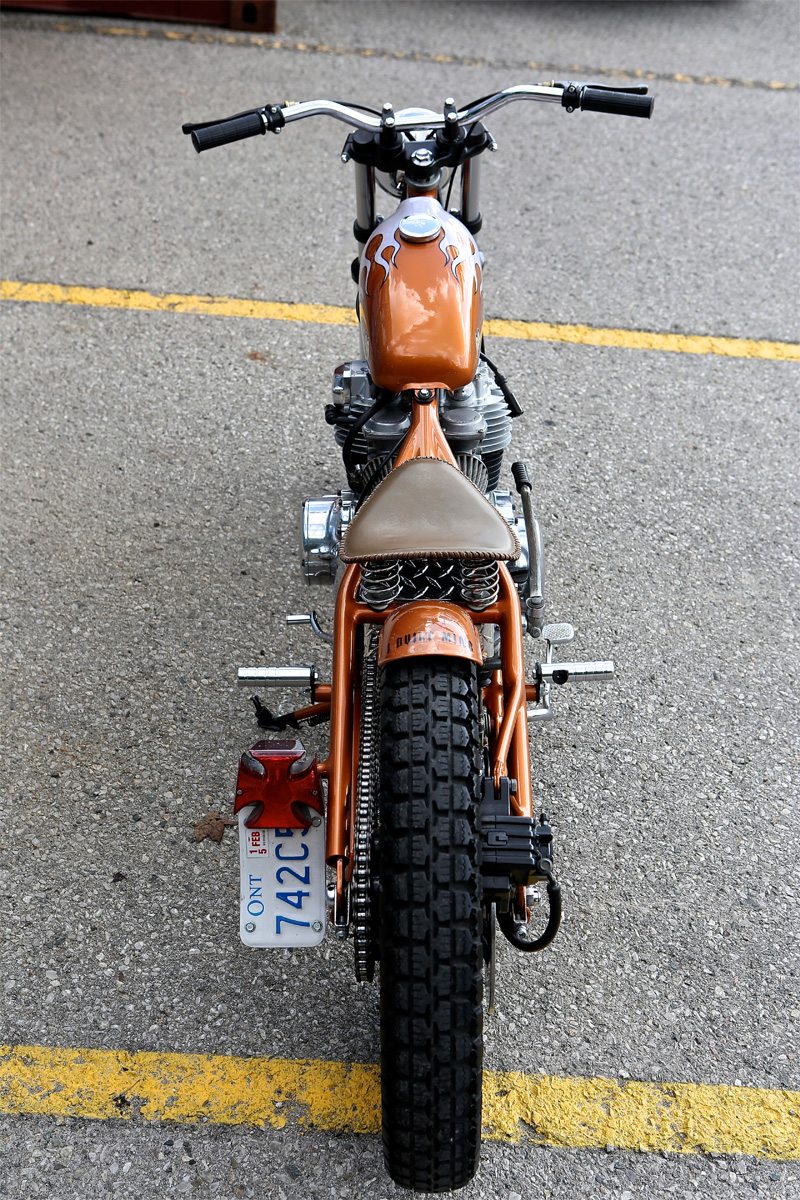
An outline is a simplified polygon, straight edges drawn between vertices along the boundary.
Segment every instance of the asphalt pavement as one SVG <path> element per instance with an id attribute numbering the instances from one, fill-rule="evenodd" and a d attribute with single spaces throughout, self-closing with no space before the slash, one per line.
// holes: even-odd
<path id="1" fill-rule="evenodd" d="M 322 414 L 334 365 L 357 354 L 355 330 L 333 326 L 4 302 L 2 531 L 4 664 L 0 810 L 0 1036 L 2 1042 L 373 1061 L 378 1057 L 377 989 L 355 984 L 350 944 L 279 954 L 246 952 L 237 941 L 237 842 L 193 841 L 194 824 L 211 810 L 230 810 L 237 757 L 256 731 L 233 675 L 236 663 L 326 659 L 283 615 L 333 599 L 302 584 L 297 539 L 300 500 L 341 486 L 341 463 Z M 487 309 L 492 317 L 798 341 L 798 3 L 764 4 L 279 4 L 283 48 L 166 38 L 158 25 L 145 38 L 60 29 L 58 19 L 8 13 L 2 17 L 2 277 L 9 279 L 349 305 L 352 186 L 339 155 L 345 127 L 319 121 L 196 157 L 179 124 L 224 115 L 270 99 L 333 98 L 432 106 L 532 80 L 525 61 L 657 73 L 652 123 L 513 106 L 490 123 L 500 147 L 484 168 Z M 536 467 L 535 501 L 545 528 L 550 617 L 576 624 L 576 656 L 617 660 L 616 684 L 558 696 L 559 719 L 532 739 L 535 785 L 554 822 L 567 915 L 560 940 L 533 963 L 500 946 L 498 1011 L 487 1027 L 487 1067 L 544 1073 L 792 1088 L 800 1086 L 797 566 L 797 367 L 789 362 L 498 340 L 490 349 L 525 405 L 512 448 Z M 395 1197 L 375 1137 L 321 1132 L 7 1117 L 0 1120 L 3 1197 Z M 464 1200 L 660 1200 L 667 1197 L 800 1197 L 800 1163 L 738 1157 L 585 1151 L 489 1143 Z"/>

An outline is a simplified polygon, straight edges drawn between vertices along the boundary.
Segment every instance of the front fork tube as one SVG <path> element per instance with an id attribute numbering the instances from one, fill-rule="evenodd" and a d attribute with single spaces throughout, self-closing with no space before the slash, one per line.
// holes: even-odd
<path id="1" fill-rule="evenodd" d="M 472 228 L 481 217 L 480 208 L 480 183 L 481 161 L 479 154 L 465 160 L 462 166 L 461 189 L 461 220 L 466 224 L 468 228 Z"/>
<path id="2" fill-rule="evenodd" d="M 362 163 L 355 163 L 356 219 L 356 233 L 357 249 L 360 257 L 364 244 L 377 223 L 376 214 L 376 192 L 375 171 L 373 167 Z"/>

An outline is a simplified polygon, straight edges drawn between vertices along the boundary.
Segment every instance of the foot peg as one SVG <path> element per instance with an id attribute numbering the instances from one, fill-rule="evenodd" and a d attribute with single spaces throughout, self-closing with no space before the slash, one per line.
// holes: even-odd
<path id="1" fill-rule="evenodd" d="M 313 690 L 319 679 L 317 668 L 313 665 L 238 667 L 237 672 L 237 681 L 242 686 L 274 687 L 279 688 L 305 688 Z"/>
<path id="2" fill-rule="evenodd" d="M 276 714 L 255 695 L 250 697 L 259 727 L 272 732 L 278 732 L 288 729 L 298 729 L 301 721 L 314 725 L 330 720 L 330 685 L 319 686 L 319 675 L 314 665 L 266 667 L 240 667 L 237 671 L 237 682 L 243 686 L 291 688 L 309 689 L 312 703 L 282 714 Z"/>
<path id="3" fill-rule="evenodd" d="M 615 669 L 613 661 L 606 660 L 593 662 L 554 662 L 537 664 L 537 675 L 540 681 L 552 682 L 561 685 L 571 682 L 605 681 L 614 677 Z"/>
<path id="4" fill-rule="evenodd" d="M 538 704 L 528 708 L 528 719 L 535 723 L 542 723 L 553 719 L 554 713 L 552 706 L 552 684 L 562 686 L 571 682 L 605 681 L 614 678 L 615 668 L 613 661 L 608 660 L 589 662 L 558 662 L 553 659 L 554 649 L 558 646 L 568 644 L 573 641 L 575 634 L 573 626 L 567 623 L 546 624 L 542 630 L 541 636 L 546 645 L 546 661 L 535 664 L 538 688 Z"/>

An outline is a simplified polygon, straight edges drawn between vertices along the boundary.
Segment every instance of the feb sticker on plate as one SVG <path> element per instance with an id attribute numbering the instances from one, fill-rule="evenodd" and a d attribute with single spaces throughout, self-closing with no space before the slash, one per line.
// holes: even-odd
<path id="1" fill-rule="evenodd" d="M 255 811 L 251 805 L 239 811 L 240 881 L 240 938 L 246 946 L 257 948 L 272 947 L 308 947 L 320 944 L 325 936 L 326 910 L 325 839 L 324 821 L 307 829 L 249 829 L 244 822 Z"/>

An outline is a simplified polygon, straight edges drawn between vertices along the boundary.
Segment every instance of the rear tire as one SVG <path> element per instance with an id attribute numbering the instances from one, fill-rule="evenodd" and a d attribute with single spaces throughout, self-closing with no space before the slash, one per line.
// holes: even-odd
<path id="1" fill-rule="evenodd" d="M 379 808 L 381 1061 L 384 1157 L 390 1174 L 400 1186 L 430 1192 L 448 1191 L 465 1185 L 477 1170 L 480 1148 L 483 1044 L 482 907 L 477 814 L 482 761 L 479 718 L 479 693 L 475 663 L 455 658 L 415 659 L 387 665 L 382 680 Z"/>

